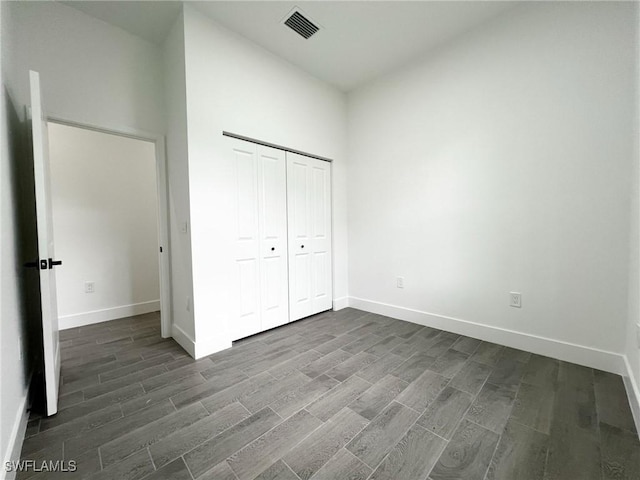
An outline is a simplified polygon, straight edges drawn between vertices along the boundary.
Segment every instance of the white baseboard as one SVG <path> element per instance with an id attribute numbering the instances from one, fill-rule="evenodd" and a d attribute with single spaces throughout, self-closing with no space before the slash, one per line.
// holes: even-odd
<path id="1" fill-rule="evenodd" d="M 12 480 L 16 477 L 16 472 L 7 472 L 5 467 L 8 462 L 13 462 L 19 460 L 25 436 L 29 414 L 27 407 L 29 388 L 28 386 L 23 393 L 23 397 L 20 402 L 19 408 L 17 409 L 14 422 L 9 439 L 6 452 L 4 452 L 4 457 L 2 465 L 0 468 L 0 480 Z"/>
<path id="2" fill-rule="evenodd" d="M 196 350 L 195 346 L 195 342 L 192 337 L 188 334 L 179 326 L 174 323 L 172 326 L 172 336 L 177 343 L 190 355 L 195 358 L 195 354 Z"/>
<path id="3" fill-rule="evenodd" d="M 173 323 L 172 330 L 173 338 L 179 344 L 195 359 L 199 359 L 226 349 L 231 348 L 232 344 L 231 340 L 226 340 L 222 338 L 214 338 L 197 342 L 179 326 Z"/>
<path id="4" fill-rule="evenodd" d="M 634 376 L 626 354 L 624 358 L 626 373 L 622 375 L 627 394 L 631 408 L 636 428 L 636 430 L 640 437 L 640 390 Z"/>
<path id="5" fill-rule="evenodd" d="M 628 374 L 624 356 L 616 353 L 563 341 L 534 335 L 440 315 L 354 297 L 349 297 L 349 306 L 366 311 L 391 317 L 451 332 L 550 357 L 621 375 Z"/>
<path id="6" fill-rule="evenodd" d="M 160 310 L 160 300 L 155 300 L 151 301 L 98 310 L 59 317 L 59 329 L 62 330 L 99 323 L 106 321 L 154 312 Z"/>
<path id="7" fill-rule="evenodd" d="M 349 297 L 344 296 L 346 297 L 341 297 L 333 300 L 333 310 L 336 311 L 341 310 L 348 307 L 349 305 Z"/>

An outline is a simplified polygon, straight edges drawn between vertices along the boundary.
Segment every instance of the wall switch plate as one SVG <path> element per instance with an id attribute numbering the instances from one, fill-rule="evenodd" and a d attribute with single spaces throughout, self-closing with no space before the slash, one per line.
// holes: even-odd
<path id="1" fill-rule="evenodd" d="M 404 277 L 397 277 L 396 280 L 396 284 L 397 288 L 401 288 L 400 289 L 404 288 Z"/>
<path id="2" fill-rule="evenodd" d="M 521 308 L 522 304 L 521 300 L 521 293 L 517 292 L 511 292 L 509 293 L 510 299 L 510 306 L 513 307 L 517 308 Z"/>
<path id="3" fill-rule="evenodd" d="M 87 281 L 89 282 L 85 282 L 85 293 L 94 293 L 95 291 L 95 282 L 91 281 Z"/>

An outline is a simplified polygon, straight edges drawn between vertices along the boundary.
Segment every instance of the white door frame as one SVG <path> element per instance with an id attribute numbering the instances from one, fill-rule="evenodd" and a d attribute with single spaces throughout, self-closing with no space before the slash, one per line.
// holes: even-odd
<path id="1" fill-rule="evenodd" d="M 50 114 L 46 116 L 48 122 L 109 134 L 150 142 L 155 145 L 156 170 L 156 181 L 158 197 L 158 249 L 162 247 L 162 252 L 158 251 L 159 259 L 160 288 L 161 324 L 161 337 L 166 338 L 171 337 L 172 327 L 173 322 L 171 316 L 171 281 L 169 223 L 167 164 L 166 157 L 165 136 L 163 135 L 126 127 L 101 126 L 73 120 L 60 115 Z"/>

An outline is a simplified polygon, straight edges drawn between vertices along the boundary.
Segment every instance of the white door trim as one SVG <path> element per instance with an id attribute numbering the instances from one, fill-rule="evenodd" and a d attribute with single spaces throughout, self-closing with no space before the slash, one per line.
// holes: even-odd
<path id="1" fill-rule="evenodd" d="M 127 127 L 117 127 L 98 125 L 74 120 L 60 115 L 50 114 L 47 117 L 48 122 L 125 137 L 151 142 L 155 144 L 156 170 L 156 179 L 158 198 L 158 228 L 159 246 L 163 246 L 163 252 L 159 254 L 161 325 L 161 334 L 163 338 L 171 337 L 172 332 L 171 303 L 171 279 L 170 256 L 171 249 L 169 233 L 169 204 L 165 135 L 154 133 Z"/>

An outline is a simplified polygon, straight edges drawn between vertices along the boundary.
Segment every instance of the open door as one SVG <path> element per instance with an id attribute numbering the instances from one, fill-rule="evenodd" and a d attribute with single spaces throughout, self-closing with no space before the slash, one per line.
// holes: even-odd
<path id="1" fill-rule="evenodd" d="M 46 413 L 49 417 L 57 412 L 57 407 L 60 373 L 60 358 L 56 282 L 55 274 L 53 267 L 62 263 L 55 260 L 54 252 L 52 210 L 50 190 L 48 133 L 46 117 L 43 109 L 39 73 L 34 71 L 30 71 L 31 120 L 35 189 L 37 231 L 38 241 L 38 262 L 40 285 L 43 342 L 44 377 L 46 401 Z"/>

